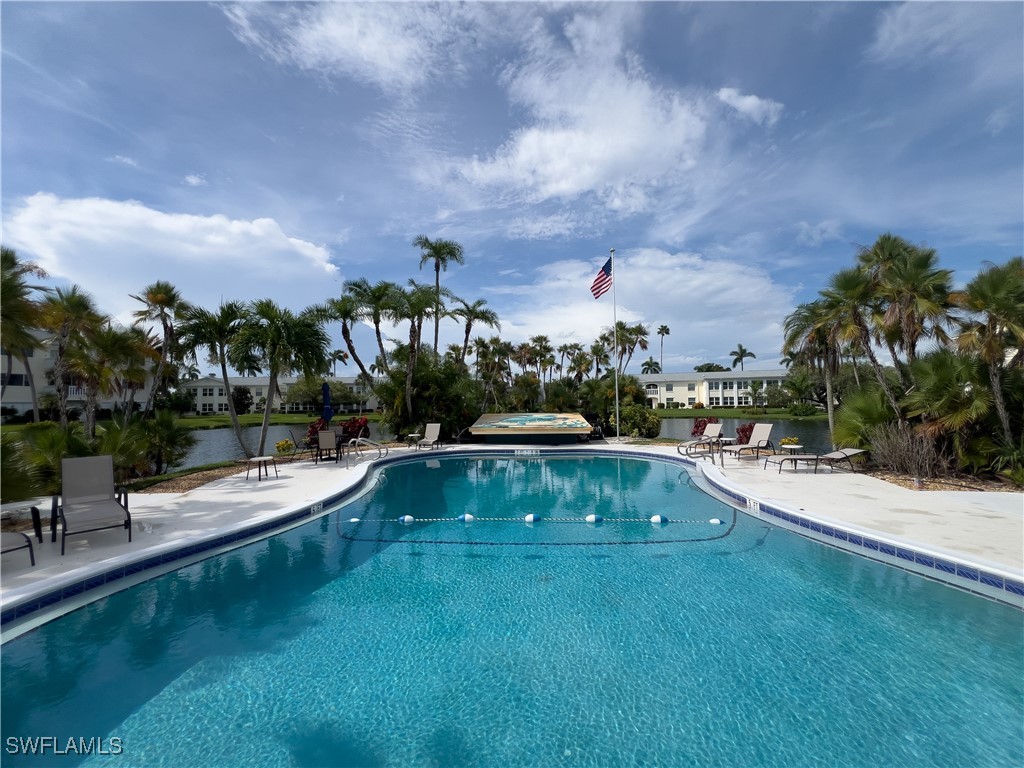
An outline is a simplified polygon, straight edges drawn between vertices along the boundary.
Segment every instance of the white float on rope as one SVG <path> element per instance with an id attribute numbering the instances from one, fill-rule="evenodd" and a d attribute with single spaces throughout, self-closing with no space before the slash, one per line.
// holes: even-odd
<path id="1" fill-rule="evenodd" d="M 410 515 L 404 515 L 400 517 L 399 516 L 398 521 L 407 525 L 415 522 L 415 518 Z"/>

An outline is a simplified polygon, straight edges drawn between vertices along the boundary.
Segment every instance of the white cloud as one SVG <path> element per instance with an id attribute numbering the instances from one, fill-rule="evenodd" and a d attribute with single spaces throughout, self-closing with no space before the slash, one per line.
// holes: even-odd
<path id="1" fill-rule="evenodd" d="M 725 87 L 719 90 L 717 94 L 719 100 L 731 107 L 744 116 L 757 123 L 769 126 L 774 125 L 780 118 L 783 108 L 783 104 L 770 99 L 740 93 L 737 89 Z"/>
<path id="2" fill-rule="evenodd" d="M 137 161 L 130 157 L 119 155 L 115 155 L 107 159 L 110 161 L 132 167 L 138 167 Z"/>
<path id="3" fill-rule="evenodd" d="M 207 181 L 202 175 L 192 174 L 187 174 L 183 180 L 186 185 L 194 187 L 207 185 Z"/>
<path id="4" fill-rule="evenodd" d="M 713 260 L 697 254 L 648 248 L 616 253 L 615 294 L 618 320 L 632 323 L 641 322 L 650 327 L 651 351 L 631 363 L 630 372 L 638 372 L 640 362 L 658 348 L 657 326 L 668 325 L 672 332 L 666 339 L 666 369 L 672 359 L 725 361 L 738 341 L 756 353 L 763 367 L 776 368 L 781 340 L 781 325 L 793 304 L 792 289 L 776 284 L 765 271 L 730 260 Z M 489 286 L 484 290 L 502 318 L 502 337 L 517 342 L 539 334 L 547 335 L 555 346 L 573 341 L 588 344 L 613 322 L 612 291 L 595 301 L 588 288 L 607 255 L 597 255 L 591 260 L 566 260 L 539 267 L 532 282 L 513 286 Z"/>
<path id="5" fill-rule="evenodd" d="M 5 243 L 45 268 L 54 280 L 78 284 L 95 298 L 100 309 L 127 324 L 139 304 L 129 297 L 156 280 L 166 280 L 177 286 L 186 300 L 214 309 L 223 300 L 247 300 L 268 297 L 296 311 L 338 291 L 333 283 L 338 273 L 325 248 L 284 233 L 274 219 L 236 220 L 220 215 L 205 216 L 157 211 L 138 202 L 92 198 L 66 199 L 40 192 L 11 206 L 4 221 Z"/>
<path id="6" fill-rule="evenodd" d="M 1001 107 L 992 111 L 985 120 L 985 129 L 990 135 L 995 136 L 1002 132 L 1006 128 L 1009 123 L 1009 110 L 1005 107 Z"/>
<path id="7" fill-rule="evenodd" d="M 797 242 L 803 245 L 815 247 L 819 246 L 825 242 L 841 239 L 841 226 L 838 220 L 832 219 L 827 219 L 812 225 L 807 222 L 802 221 L 797 224 Z"/>
<path id="8" fill-rule="evenodd" d="M 374 86 L 386 92 L 402 92 L 415 88 L 436 77 L 457 75 L 462 69 L 460 54 L 474 44 L 473 8 L 452 4 L 401 3 L 317 3 L 298 6 L 277 4 L 247 3 L 223 7 L 237 38 L 274 60 L 328 76 L 343 76 Z"/>
<path id="9" fill-rule="evenodd" d="M 504 78 L 512 105 L 526 112 L 527 121 L 490 155 L 453 160 L 451 168 L 456 177 L 480 188 L 493 191 L 501 201 L 536 202 L 552 199 L 568 201 L 592 194 L 608 210 L 628 215 L 647 208 L 652 190 L 692 168 L 704 139 L 705 121 L 700 101 L 657 85 L 643 69 L 637 56 L 626 49 L 624 37 L 635 9 L 630 5 L 613 5 L 576 13 L 562 28 L 560 37 L 549 33 L 539 24 L 529 29 L 525 59 L 507 65 Z"/>

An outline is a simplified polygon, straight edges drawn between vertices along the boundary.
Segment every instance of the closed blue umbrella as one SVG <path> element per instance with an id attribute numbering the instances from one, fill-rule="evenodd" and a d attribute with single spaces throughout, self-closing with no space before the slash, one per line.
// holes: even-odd
<path id="1" fill-rule="evenodd" d="M 324 382 L 322 386 L 323 407 L 322 416 L 323 420 L 329 425 L 334 414 L 334 412 L 331 406 L 330 388 L 328 383 Z"/>

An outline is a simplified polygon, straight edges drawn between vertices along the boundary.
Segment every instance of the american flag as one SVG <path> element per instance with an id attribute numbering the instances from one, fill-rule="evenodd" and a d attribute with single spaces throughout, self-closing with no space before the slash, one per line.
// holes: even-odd
<path id="1" fill-rule="evenodd" d="M 590 289 L 595 299 L 600 298 L 612 285 L 613 280 L 612 271 L 612 260 L 610 257 L 600 270 L 594 280 Z"/>

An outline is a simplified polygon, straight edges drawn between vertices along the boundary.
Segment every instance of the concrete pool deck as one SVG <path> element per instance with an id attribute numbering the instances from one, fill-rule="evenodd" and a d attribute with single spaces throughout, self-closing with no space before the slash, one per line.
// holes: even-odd
<path id="1" fill-rule="evenodd" d="M 11 552 L 0 557 L 0 609 L 5 611 L 65 587 L 78 605 L 94 600 L 97 593 L 87 582 L 91 576 L 181 550 L 198 542 L 237 537 L 222 547 L 195 553 L 194 562 L 264 535 L 240 536 L 257 524 L 273 525 L 303 510 L 308 515 L 295 523 L 307 522 L 309 509 L 358 485 L 375 463 L 365 456 L 349 467 L 341 463 L 303 461 L 278 464 L 279 476 L 259 480 L 243 471 L 188 492 L 175 494 L 130 494 L 133 541 L 129 543 L 123 530 L 108 530 L 68 539 L 66 555 L 60 557 L 60 541 L 49 541 L 49 505 L 42 507 L 44 540 L 41 544 L 32 537 L 37 565 L 30 567 L 27 549 Z M 763 502 L 864 534 L 900 543 L 996 572 L 1018 582 L 1024 581 L 1024 494 L 1016 493 L 909 490 L 866 475 L 844 472 L 763 468 L 763 461 L 727 459 L 723 468 L 710 469 L 708 462 L 699 462 L 710 476 Z M 585 444 L 536 451 L 536 446 L 520 446 L 533 452 L 594 450 L 679 458 L 674 446 Z M 391 457 L 418 455 L 424 459 L 462 451 L 511 451 L 517 446 L 466 445 L 431 451 L 392 448 Z M 121 580 L 108 593 L 192 562 L 180 557 L 163 569 L 152 568 Z M 53 617 L 48 610 L 40 609 L 37 624 Z M 60 611 L 68 610 L 67 598 L 62 598 Z"/>

